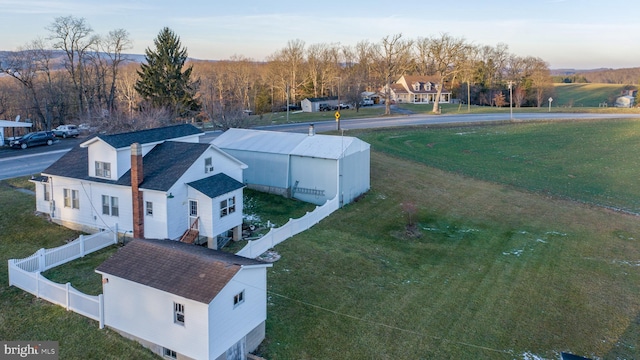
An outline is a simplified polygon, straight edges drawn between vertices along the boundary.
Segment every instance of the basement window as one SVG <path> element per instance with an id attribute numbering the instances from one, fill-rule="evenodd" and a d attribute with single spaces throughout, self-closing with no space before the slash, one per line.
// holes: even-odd
<path id="1" fill-rule="evenodd" d="M 163 354 L 165 358 L 176 359 L 177 359 L 177 355 L 176 351 L 167 348 L 163 348 Z"/>
<path id="2" fill-rule="evenodd" d="M 184 305 L 179 303 L 174 302 L 174 323 L 184 326 L 185 322 L 184 309 Z"/>

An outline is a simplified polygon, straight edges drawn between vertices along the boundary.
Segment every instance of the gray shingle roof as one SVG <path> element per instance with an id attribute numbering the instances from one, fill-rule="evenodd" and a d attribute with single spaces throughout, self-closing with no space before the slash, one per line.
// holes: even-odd
<path id="1" fill-rule="evenodd" d="M 192 143 L 168 141 L 157 145 L 143 157 L 143 181 L 139 188 L 144 189 L 165 191 L 169 190 L 188 169 L 210 146 L 209 144 Z M 117 182 L 118 185 L 131 186 L 131 175 L 129 169 Z"/>
<path id="2" fill-rule="evenodd" d="M 143 167 L 144 179 L 140 187 L 144 189 L 163 191 L 169 190 L 187 170 L 199 156 L 209 148 L 209 144 L 167 141 L 157 145 L 143 157 Z M 131 175 L 129 169 L 118 181 L 107 180 L 89 176 L 88 165 L 88 149 L 77 145 L 53 164 L 43 171 L 43 174 L 55 175 L 78 179 L 124 186 L 131 186 Z"/>
<path id="3" fill-rule="evenodd" d="M 202 131 L 190 124 L 180 124 L 159 128 L 150 129 L 111 135 L 98 135 L 96 136 L 113 147 L 117 149 L 124 147 L 128 147 L 135 142 L 142 144 L 151 143 L 203 133 Z"/>
<path id="4" fill-rule="evenodd" d="M 114 255 L 99 265 L 96 271 L 102 273 L 115 276 L 173 294 L 207 304 L 211 302 L 233 277 L 241 270 L 241 266 L 259 265 L 270 266 L 268 263 L 194 245 L 168 240 L 146 240 L 136 239 L 117 251 Z"/>
<path id="5" fill-rule="evenodd" d="M 186 184 L 188 185 L 209 197 L 214 198 L 238 189 L 245 187 L 245 185 L 223 173 L 220 173 L 212 176 Z"/>

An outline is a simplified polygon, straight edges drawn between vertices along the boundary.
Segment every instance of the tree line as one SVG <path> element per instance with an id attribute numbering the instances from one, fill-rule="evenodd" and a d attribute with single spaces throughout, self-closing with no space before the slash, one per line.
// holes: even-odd
<path id="1" fill-rule="evenodd" d="M 11 118 L 16 115 L 32 119 L 37 129 L 50 129 L 63 123 L 84 123 L 108 131 L 148 128 L 176 122 L 195 121 L 212 122 L 223 128 L 249 126 L 251 118 L 246 115 L 246 109 L 258 114 L 279 111 L 289 104 L 299 104 L 304 98 L 338 96 L 341 100 L 358 106 L 363 91 L 378 92 L 386 105 L 385 112 L 390 114 L 390 85 L 403 75 L 422 75 L 430 77 L 438 85 L 438 91 L 448 90 L 463 103 L 490 106 L 505 106 L 511 101 L 514 107 L 529 106 L 540 107 L 553 90 L 549 66 L 544 60 L 532 56 L 522 57 L 509 53 L 507 45 L 476 45 L 448 34 L 408 39 L 401 34 L 389 35 L 376 42 L 364 40 L 352 46 L 330 43 L 307 44 L 299 39 L 288 41 L 285 47 L 275 51 L 261 62 L 238 55 L 223 61 L 194 61 L 188 59 L 187 49 L 171 29 L 164 27 L 146 50 L 144 62 L 132 60 L 125 52 L 133 47 L 128 32 L 123 29 L 114 30 L 105 35 L 96 34 L 83 18 L 57 17 L 47 28 L 49 36 L 31 42 L 0 57 L 0 117 Z M 440 105 L 436 102 L 432 110 L 437 113 Z"/>

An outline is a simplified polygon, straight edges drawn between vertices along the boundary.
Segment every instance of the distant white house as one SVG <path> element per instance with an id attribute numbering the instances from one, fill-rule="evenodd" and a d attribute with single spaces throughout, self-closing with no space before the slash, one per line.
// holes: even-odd
<path id="1" fill-rule="evenodd" d="M 423 76 L 412 75 L 410 76 L 403 76 L 390 86 L 390 94 L 392 102 L 401 103 L 424 104 L 430 104 L 434 103 L 437 95 L 438 89 L 442 85 L 435 82 L 429 77 Z M 443 88 L 440 96 L 439 103 L 447 103 L 451 102 L 451 92 L 448 90 Z M 381 92 L 385 91 L 384 87 Z"/>
<path id="2" fill-rule="evenodd" d="M 628 108 L 630 108 L 634 106 L 635 102 L 635 97 L 630 95 L 626 95 L 616 98 L 615 103 L 615 107 Z"/>
<path id="3" fill-rule="evenodd" d="M 262 191 L 284 195 L 315 204 L 320 205 L 338 195 L 341 205 L 348 204 L 370 189 L 370 145 L 356 137 L 321 135 L 315 134 L 312 125 L 308 134 L 240 129 L 230 129 L 212 141 L 214 145 L 248 165 L 244 173 L 243 182 L 249 187 Z"/>
<path id="4" fill-rule="evenodd" d="M 207 242 L 209 247 L 218 248 L 217 239 L 240 238 L 243 208 L 243 192 L 242 173 L 246 165 L 212 145 L 198 143 L 202 131 L 190 125 L 186 124 L 113 135 L 99 135 L 89 139 L 70 151 L 32 180 L 36 186 L 36 210 L 49 215 L 53 221 L 67 227 L 91 233 L 102 229 L 118 227 L 119 232 L 139 238 L 171 239 L 175 240 Z"/>
<path id="5" fill-rule="evenodd" d="M 248 353 L 254 351 L 265 337 L 266 305 L 266 270 L 272 264 L 202 247 L 169 240 L 140 240 L 136 239 L 127 244 L 99 266 L 95 271 L 102 275 L 104 307 L 104 323 L 124 336 L 136 340 L 164 358 L 185 359 L 245 360 Z"/>

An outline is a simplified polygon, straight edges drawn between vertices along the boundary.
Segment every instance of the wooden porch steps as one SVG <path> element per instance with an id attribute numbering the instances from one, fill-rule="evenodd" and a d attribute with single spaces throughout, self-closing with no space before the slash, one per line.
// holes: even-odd
<path id="1" fill-rule="evenodd" d="M 196 229 L 187 229 L 180 239 L 180 242 L 188 243 L 189 244 L 193 244 L 198 237 L 199 233 L 200 232 Z"/>

